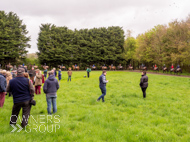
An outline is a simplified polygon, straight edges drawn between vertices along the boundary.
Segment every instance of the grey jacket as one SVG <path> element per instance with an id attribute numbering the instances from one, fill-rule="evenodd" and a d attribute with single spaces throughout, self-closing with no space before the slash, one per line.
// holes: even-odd
<path id="1" fill-rule="evenodd" d="M 148 86 L 148 77 L 146 75 L 142 75 L 140 82 L 140 87 L 143 88 L 147 88 Z"/>

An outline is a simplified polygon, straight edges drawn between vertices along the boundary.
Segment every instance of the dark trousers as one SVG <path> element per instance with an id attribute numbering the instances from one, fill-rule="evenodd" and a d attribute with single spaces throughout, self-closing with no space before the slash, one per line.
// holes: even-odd
<path id="1" fill-rule="evenodd" d="M 146 98 L 146 89 L 148 88 L 141 88 L 143 93 L 143 98 Z"/>
<path id="2" fill-rule="evenodd" d="M 14 104 L 12 109 L 12 113 L 10 121 L 10 124 L 16 124 L 19 113 L 21 108 L 22 108 L 22 121 L 21 126 L 24 127 L 28 124 L 28 120 L 30 115 L 31 105 L 30 106 L 30 101 L 24 101 L 26 102 L 22 102 Z"/>
<path id="3" fill-rule="evenodd" d="M 91 72 L 87 72 L 87 75 L 89 79 L 90 73 Z"/>
<path id="4" fill-rule="evenodd" d="M 106 94 L 106 87 L 100 87 L 102 94 L 98 99 L 99 101 L 102 97 L 102 102 L 104 102 L 104 97 Z"/>

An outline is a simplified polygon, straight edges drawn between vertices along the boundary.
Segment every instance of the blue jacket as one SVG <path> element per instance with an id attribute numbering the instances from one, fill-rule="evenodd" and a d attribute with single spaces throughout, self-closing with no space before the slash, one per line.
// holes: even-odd
<path id="1" fill-rule="evenodd" d="M 6 79 L 1 73 L 0 76 L 0 92 L 6 92 L 6 88 L 7 84 Z"/>
<path id="2" fill-rule="evenodd" d="M 105 87 L 107 82 L 106 79 L 105 75 L 103 73 L 99 78 L 99 84 L 100 88 Z"/>
<path id="3" fill-rule="evenodd" d="M 56 96 L 56 93 L 59 88 L 59 84 L 57 80 L 54 75 L 50 75 L 46 81 L 45 82 L 43 88 L 44 93 L 48 94 L 52 94 Z"/>
<path id="4" fill-rule="evenodd" d="M 58 77 L 60 81 L 61 79 L 61 71 L 58 71 Z"/>
<path id="5" fill-rule="evenodd" d="M 14 103 L 18 103 L 28 101 L 32 99 L 32 97 L 30 93 L 29 84 L 29 79 L 28 79 L 24 77 L 17 77 L 15 78 L 10 80 L 9 83 L 10 89 L 10 93 L 11 91 L 13 95 L 13 99 Z"/>

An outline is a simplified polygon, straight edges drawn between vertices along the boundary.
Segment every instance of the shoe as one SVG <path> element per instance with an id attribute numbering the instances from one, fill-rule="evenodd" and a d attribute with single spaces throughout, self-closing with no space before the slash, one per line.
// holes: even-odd
<path id="1" fill-rule="evenodd" d="M 104 101 L 106 100 L 102 101 L 102 102 L 106 102 Z"/>
<path id="2" fill-rule="evenodd" d="M 98 99 L 95 101 L 99 102 L 101 100 Z"/>

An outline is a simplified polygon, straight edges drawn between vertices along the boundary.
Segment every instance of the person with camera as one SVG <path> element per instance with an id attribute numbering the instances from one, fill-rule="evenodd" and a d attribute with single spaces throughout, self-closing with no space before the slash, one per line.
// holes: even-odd
<path id="1" fill-rule="evenodd" d="M 10 125 L 15 125 L 17 121 L 18 116 L 21 109 L 22 107 L 22 117 L 23 117 L 21 125 L 23 127 L 27 126 L 29 117 L 30 115 L 31 105 L 35 105 L 35 101 L 33 100 L 34 94 L 34 88 L 30 80 L 24 77 L 25 70 L 23 68 L 19 68 L 17 71 L 17 77 L 9 81 L 9 83 L 7 87 L 6 92 L 12 92 L 14 105 L 13 105 L 11 118 L 10 119 Z"/>

